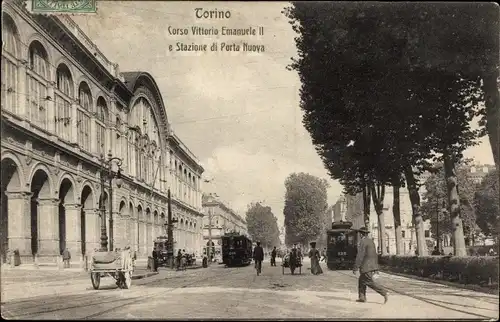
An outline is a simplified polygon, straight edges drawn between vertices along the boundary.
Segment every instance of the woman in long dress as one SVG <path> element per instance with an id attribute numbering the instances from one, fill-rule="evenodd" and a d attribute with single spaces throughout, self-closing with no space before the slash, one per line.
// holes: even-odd
<path id="1" fill-rule="evenodd" d="M 309 252 L 309 256 L 311 260 L 311 273 L 315 275 L 318 275 L 323 273 L 323 272 L 320 265 L 320 261 L 321 257 L 320 253 L 316 248 L 316 242 L 312 242 L 310 243 L 311 249 Z"/>

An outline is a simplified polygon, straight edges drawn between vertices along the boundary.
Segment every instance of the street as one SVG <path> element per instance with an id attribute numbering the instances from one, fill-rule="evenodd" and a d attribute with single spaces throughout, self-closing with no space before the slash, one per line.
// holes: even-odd
<path id="1" fill-rule="evenodd" d="M 301 275 L 291 275 L 286 269 L 284 276 L 278 259 L 276 267 L 270 267 L 268 262 L 264 262 L 262 275 L 257 277 L 253 266 L 237 268 L 226 268 L 222 265 L 213 265 L 206 269 L 189 270 L 181 272 L 161 270 L 159 275 L 134 281 L 131 290 L 118 290 L 111 278 L 102 279 L 100 290 L 93 290 L 87 273 L 71 273 L 74 277 L 64 276 L 54 277 L 46 282 L 35 284 L 27 277 L 23 282 L 2 278 L 2 317 L 9 319 L 180 319 L 190 318 L 205 319 L 212 318 L 255 319 L 306 318 L 315 319 L 324 318 L 339 319 L 374 318 L 473 319 L 498 318 L 498 296 L 455 288 L 381 273 L 379 281 L 390 289 L 389 302 L 384 306 L 382 297 L 368 289 L 367 303 L 357 303 L 357 278 L 349 271 L 329 271 L 323 264 L 324 275 L 312 276 L 306 262 Z"/>

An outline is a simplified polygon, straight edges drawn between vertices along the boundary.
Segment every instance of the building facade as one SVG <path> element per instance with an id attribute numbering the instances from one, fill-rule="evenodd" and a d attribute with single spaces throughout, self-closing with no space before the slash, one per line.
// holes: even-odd
<path id="1" fill-rule="evenodd" d="M 68 16 L 31 15 L 18 0 L 2 3 L 2 35 L 1 116 L 2 126 L 1 149 L 1 250 L 3 258 L 8 250 L 19 250 L 22 262 L 32 262 L 37 254 L 38 260 L 53 262 L 64 248 L 68 248 L 75 259 L 100 247 L 101 225 L 100 213 L 103 208 L 106 213 L 106 235 L 113 234 L 114 249 L 130 246 L 142 255 L 150 254 L 156 236 L 166 235 L 165 224 L 167 213 L 167 190 L 171 190 L 173 216 L 179 220 L 175 229 L 175 247 L 199 251 L 203 245 L 201 176 L 204 171 L 197 159 L 171 130 L 162 96 L 152 76 L 146 72 L 119 73 L 118 65 L 110 62 Z M 120 171 L 123 184 L 119 188 L 112 179 L 112 195 L 107 180 L 108 164 L 115 175 Z M 120 161 L 107 162 L 112 156 Z"/>
<path id="2" fill-rule="evenodd" d="M 246 221 L 239 215 L 220 200 L 213 194 L 203 195 L 202 203 L 204 215 L 203 222 L 203 236 L 205 249 L 204 251 L 206 254 L 206 247 L 210 245 L 209 240 L 211 234 L 212 245 L 215 249 L 215 255 L 221 255 L 221 247 L 222 243 L 221 238 L 225 233 L 236 232 L 244 235 L 248 235 L 247 226 Z"/>
<path id="3" fill-rule="evenodd" d="M 400 189 L 400 210 L 402 233 L 402 254 L 414 254 L 416 249 L 416 235 L 415 228 L 412 221 L 412 207 L 407 189 Z M 386 250 L 389 254 L 396 254 L 396 244 L 394 220 L 392 211 L 393 203 L 393 191 L 391 186 L 385 187 L 385 193 L 383 207 L 383 213 L 385 224 L 385 235 L 382 237 L 385 238 Z M 363 195 L 360 193 L 354 196 L 350 195 L 345 195 L 345 217 L 347 221 L 353 222 L 353 228 L 357 229 L 365 225 L 363 210 Z M 369 231 L 378 249 L 380 242 L 378 218 L 372 203 L 370 209 L 370 216 Z M 424 232 L 426 239 L 430 239 L 430 220 L 424 221 Z"/>
<path id="4" fill-rule="evenodd" d="M 331 208 L 331 212 L 329 216 L 329 219 L 331 216 L 331 221 L 335 222 L 346 221 L 346 215 L 347 209 L 346 198 L 343 194 Z"/>

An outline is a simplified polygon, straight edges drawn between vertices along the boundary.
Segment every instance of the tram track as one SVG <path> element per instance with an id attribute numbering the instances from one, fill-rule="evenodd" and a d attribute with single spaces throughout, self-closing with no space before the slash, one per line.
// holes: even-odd
<path id="1" fill-rule="evenodd" d="M 384 284 L 384 288 L 394 293 L 412 298 L 426 303 L 435 306 L 449 310 L 465 314 L 474 316 L 478 318 L 491 319 L 491 316 L 488 316 L 471 312 L 450 307 L 446 305 L 438 303 L 427 298 L 412 294 L 396 289 L 392 287 L 389 287 Z M 354 279 L 359 279 L 355 275 L 341 272 L 335 271 L 337 273 L 344 276 Z M 441 301 L 439 302 L 446 303 L 453 305 L 457 305 L 457 304 Z"/>
<path id="2" fill-rule="evenodd" d="M 116 293 L 107 295 L 107 298 L 98 298 L 92 297 L 92 293 L 88 293 L 80 295 L 71 299 L 72 305 L 65 305 L 64 300 L 64 294 L 53 299 L 56 301 L 52 303 L 45 301 L 39 305 L 29 305 L 29 312 L 19 314 L 11 309 L 2 309 L 3 314 L 7 313 L 6 317 L 16 319 L 25 319 L 40 315 L 52 313 L 56 315 L 57 313 L 74 309 L 80 309 L 84 308 L 87 310 L 91 308 L 113 303 L 113 307 L 104 309 L 75 319 L 89 319 L 96 318 L 104 314 L 114 311 L 131 304 L 136 304 L 150 299 L 165 294 L 203 282 L 207 280 L 219 277 L 229 276 L 239 271 L 236 270 L 230 271 L 219 271 L 187 283 L 184 281 L 181 285 L 157 292 L 145 294 L 137 294 L 137 296 L 129 297 L 121 299 L 116 299 Z M 166 280 L 171 278 L 155 279 L 142 282 L 139 286 L 146 286 Z M 9 305 L 27 304 L 33 301 L 33 299 L 13 303 Z M 52 305 L 61 306 L 57 307 L 46 308 Z M 185 280 L 190 276 L 182 276 Z M 109 289 L 109 291 L 119 290 L 121 289 Z M 100 292 L 97 289 L 94 294 Z M 124 293 L 130 290 L 122 290 Z M 130 291 L 134 291 L 137 289 L 131 289 Z"/>

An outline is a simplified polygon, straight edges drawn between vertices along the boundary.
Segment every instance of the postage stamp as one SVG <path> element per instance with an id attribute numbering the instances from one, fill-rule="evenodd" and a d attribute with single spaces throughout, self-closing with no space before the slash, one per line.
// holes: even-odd
<path id="1" fill-rule="evenodd" d="M 65 14 L 95 14 L 97 11 L 97 0 L 32 0 L 32 4 L 31 9 L 33 13 L 46 14 L 58 14 L 56 13 Z"/>

